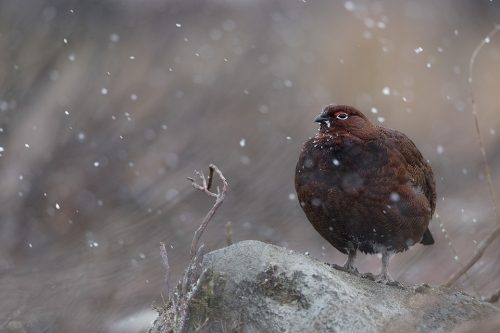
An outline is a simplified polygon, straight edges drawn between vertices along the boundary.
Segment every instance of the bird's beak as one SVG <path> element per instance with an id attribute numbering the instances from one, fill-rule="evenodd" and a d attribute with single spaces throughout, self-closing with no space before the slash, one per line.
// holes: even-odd
<path id="1" fill-rule="evenodd" d="M 325 115 L 321 114 L 314 120 L 314 122 L 323 123 L 327 122 L 329 120 Z"/>

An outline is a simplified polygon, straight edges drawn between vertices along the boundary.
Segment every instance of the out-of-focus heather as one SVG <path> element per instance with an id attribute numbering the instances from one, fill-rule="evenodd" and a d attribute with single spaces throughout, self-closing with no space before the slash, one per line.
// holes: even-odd
<path id="1" fill-rule="evenodd" d="M 191 189 L 185 178 L 211 162 L 218 164 L 230 183 L 229 195 L 202 239 L 211 250 L 225 245 L 224 224 L 232 220 L 235 240 L 256 239 L 308 252 L 322 260 L 340 263 L 345 259 L 314 231 L 299 208 L 293 189 L 294 168 L 302 142 L 317 131 L 313 119 L 327 103 L 353 104 L 385 126 L 401 130 L 411 137 L 433 166 L 437 178 L 439 218 L 430 223 L 437 244 L 431 247 L 419 246 L 395 258 L 391 267 L 394 278 L 412 283 L 440 283 L 474 252 L 475 246 L 495 225 L 470 109 L 467 81 L 469 56 L 476 45 L 500 19 L 500 8 L 497 1 L 243 1 L 0 1 L 0 329 L 17 320 L 27 332 L 54 331 L 134 331 L 130 316 L 150 307 L 153 300 L 158 302 L 163 276 L 158 242 L 167 243 L 174 278 L 178 277 L 187 261 L 191 236 L 212 201 Z M 475 75 L 477 106 L 497 189 L 500 184 L 500 93 L 500 37 L 491 40 L 478 57 Z M 461 284 L 468 292 L 485 295 L 498 287 L 500 241 L 496 242 Z M 360 257 L 361 270 L 378 270 L 377 258 Z"/>

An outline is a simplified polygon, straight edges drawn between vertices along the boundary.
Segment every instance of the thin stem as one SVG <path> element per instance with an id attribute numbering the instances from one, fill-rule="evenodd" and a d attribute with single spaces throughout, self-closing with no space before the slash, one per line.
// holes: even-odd
<path id="1" fill-rule="evenodd" d="M 469 75 L 468 80 L 472 110 L 472 112 L 474 119 L 476 132 L 479 141 L 480 149 L 485 171 L 491 200 L 493 205 L 495 216 L 498 224 L 495 229 L 487 238 L 480 242 L 479 246 L 476 249 L 475 255 L 457 272 L 451 275 L 444 285 L 445 286 L 450 286 L 453 284 L 473 266 L 482 256 L 486 250 L 500 234 L 500 216 L 498 210 L 497 201 L 490 168 L 487 158 L 485 146 L 482 137 L 479 124 L 479 119 L 475 99 L 473 84 L 473 70 L 476 58 L 483 46 L 489 43 L 494 35 L 500 30 L 500 25 L 496 25 L 489 33 L 475 48 L 469 62 Z"/>
<path id="2" fill-rule="evenodd" d="M 193 187 L 203 192 L 208 195 L 216 198 L 215 203 L 206 215 L 202 222 L 196 231 L 193 238 L 191 246 L 191 258 L 193 258 L 196 254 L 198 246 L 198 242 L 213 216 L 217 210 L 223 202 L 225 198 L 226 193 L 228 189 L 228 184 L 225 178 L 220 170 L 214 164 L 210 164 L 209 169 L 210 170 L 208 183 L 203 173 L 195 172 L 199 177 L 202 183 L 202 185 L 197 184 L 194 179 L 188 178 L 191 182 Z M 218 187 L 217 189 L 217 193 L 211 192 L 210 188 L 212 184 L 213 175 L 214 171 L 217 173 L 223 184 L 222 192 Z"/>
<path id="3" fill-rule="evenodd" d="M 168 255 L 165 245 L 162 241 L 160 244 L 160 252 L 165 270 L 164 285 L 165 283 L 165 290 L 167 298 L 171 297 L 170 296 L 170 287 L 169 283 L 170 277 L 170 268 L 169 264 Z"/>
<path id="4" fill-rule="evenodd" d="M 485 251 L 493 242 L 500 234 L 500 225 L 498 225 L 495 230 L 491 233 L 485 239 L 481 241 L 477 247 L 474 255 L 459 271 L 451 275 L 448 280 L 443 286 L 449 287 L 454 283 L 463 275 L 481 258 Z"/>
<path id="5" fill-rule="evenodd" d="M 225 226 L 226 243 L 228 247 L 229 246 L 233 244 L 232 237 L 233 234 L 232 229 L 232 225 L 231 221 L 228 221 Z"/>

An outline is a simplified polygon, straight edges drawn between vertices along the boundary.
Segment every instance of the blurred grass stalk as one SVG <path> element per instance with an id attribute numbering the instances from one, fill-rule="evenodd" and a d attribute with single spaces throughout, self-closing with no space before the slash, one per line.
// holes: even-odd
<path id="1" fill-rule="evenodd" d="M 493 232 L 490 233 L 488 237 L 481 241 L 477 247 L 474 256 L 457 272 L 451 275 L 444 285 L 448 287 L 452 285 L 474 265 L 482 256 L 486 250 L 496 239 L 500 234 L 500 216 L 498 212 L 498 208 L 496 194 L 494 190 L 491 172 L 487 157 L 484 143 L 480 129 L 479 120 L 475 99 L 473 85 L 473 70 L 476 59 L 483 46 L 490 43 L 491 40 L 498 31 L 500 31 L 500 24 L 497 24 L 489 33 L 486 37 L 481 40 L 474 50 L 469 63 L 469 72 L 468 81 L 470 96 L 473 118 L 474 116 L 475 127 L 478 138 L 489 190 L 497 223 L 497 225 Z"/>

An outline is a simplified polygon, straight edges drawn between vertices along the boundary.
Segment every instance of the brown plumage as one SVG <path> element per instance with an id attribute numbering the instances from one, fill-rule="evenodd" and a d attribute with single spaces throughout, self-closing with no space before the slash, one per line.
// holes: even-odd
<path id="1" fill-rule="evenodd" d="M 354 259 L 357 251 L 382 254 L 382 270 L 377 280 L 387 281 L 391 279 L 387 270 L 390 254 L 400 252 L 419 242 L 427 245 L 435 243 L 427 226 L 434 212 L 436 203 L 435 181 L 431 167 L 411 140 L 401 132 L 374 125 L 361 112 L 350 106 L 338 106 L 328 105 L 315 121 L 320 123 L 320 128 L 317 134 L 304 144 L 296 167 L 295 184 L 300 204 L 310 222 L 319 233 L 338 250 L 349 255 L 344 267 L 351 271 L 356 271 L 353 265 Z"/>

